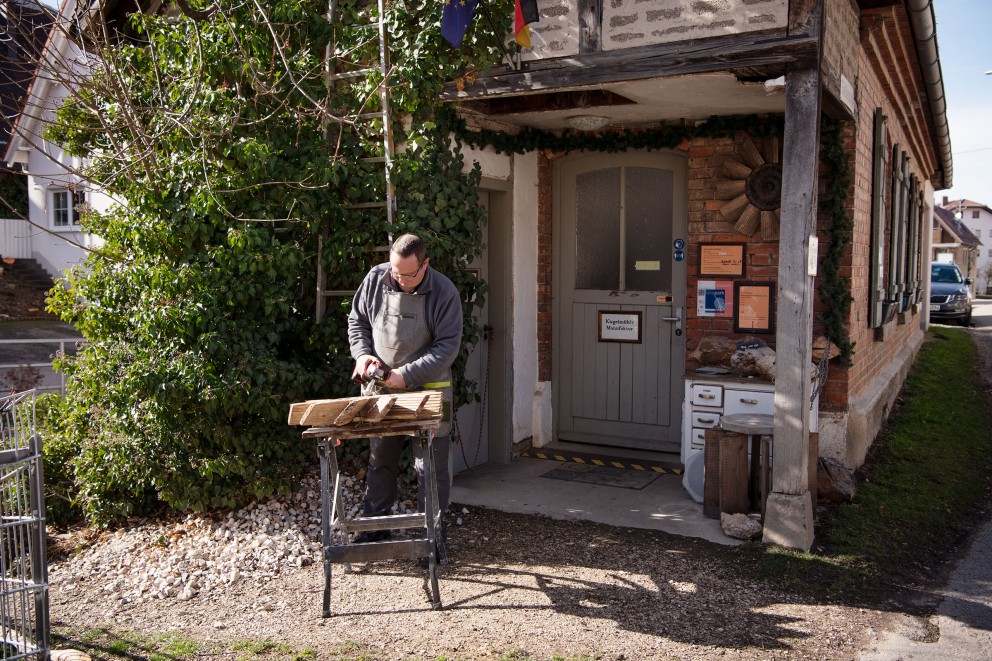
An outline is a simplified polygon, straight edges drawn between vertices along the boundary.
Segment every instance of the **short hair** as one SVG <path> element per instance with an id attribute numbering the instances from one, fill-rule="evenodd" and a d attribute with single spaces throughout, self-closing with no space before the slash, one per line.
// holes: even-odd
<path id="1" fill-rule="evenodd" d="M 391 247 L 391 252 L 395 253 L 403 259 L 415 254 L 419 264 L 423 264 L 426 257 L 426 248 L 424 243 L 420 237 L 412 233 L 408 233 L 400 236 L 394 241 Z"/>

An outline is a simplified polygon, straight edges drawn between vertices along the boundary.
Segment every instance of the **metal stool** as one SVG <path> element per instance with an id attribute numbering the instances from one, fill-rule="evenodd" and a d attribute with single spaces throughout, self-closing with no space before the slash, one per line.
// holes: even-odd
<path id="1" fill-rule="evenodd" d="M 750 449 L 750 459 L 748 489 L 749 502 L 751 510 L 759 510 L 763 520 L 765 512 L 765 502 L 770 489 L 770 441 L 774 431 L 774 416 L 767 414 L 740 413 L 722 416 L 720 425 L 724 430 L 744 435 L 748 438 Z"/>

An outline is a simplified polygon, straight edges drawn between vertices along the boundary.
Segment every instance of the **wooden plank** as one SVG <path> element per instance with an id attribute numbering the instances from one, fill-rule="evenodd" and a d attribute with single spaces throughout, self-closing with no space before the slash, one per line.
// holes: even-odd
<path id="1" fill-rule="evenodd" d="M 724 174 L 733 179 L 746 179 L 751 173 L 753 168 L 729 157 L 725 157 L 722 166 L 722 170 Z"/>
<path id="2" fill-rule="evenodd" d="M 370 397 L 364 397 L 360 398 L 356 398 L 350 401 L 334 420 L 332 426 L 343 426 L 348 424 L 368 406 L 372 402 L 374 398 Z"/>
<path id="3" fill-rule="evenodd" d="M 750 237 L 754 232 L 758 228 L 761 216 L 760 209 L 749 204 L 742 213 L 735 226 L 735 230 L 745 236 Z"/>
<path id="4" fill-rule="evenodd" d="M 777 241 L 779 237 L 780 219 L 779 221 L 778 210 L 774 211 L 761 211 L 761 237 L 763 241 Z"/>
<path id="5" fill-rule="evenodd" d="M 356 420 L 365 423 L 373 423 L 381 421 L 393 406 L 397 398 L 395 395 L 379 396 L 372 402 Z"/>
<path id="6" fill-rule="evenodd" d="M 748 463 L 747 435 L 724 431 L 720 438 L 719 461 L 719 508 L 721 513 L 747 513 L 749 509 L 748 490 L 748 482 L 749 478 Z"/>
<path id="7" fill-rule="evenodd" d="M 579 0 L 578 4 L 579 32 L 579 53 L 593 53 L 601 50 L 602 12 L 602 0 Z"/>
<path id="8" fill-rule="evenodd" d="M 748 138 L 744 138 L 739 144 L 741 154 L 745 163 L 753 169 L 765 163 L 764 159 L 757 147 L 755 145 L 752 139 Z"/>
<path id="9" fill-rule="evenodd" d="M 732 199 L 737 197 L 745 192 L 746 183 L 746 179 L 742 178 L 740 179 L 720 180 L 716 182 L 715 189 L 715 195 L 717 199 L 726 200 Z"/>
<path id="10" fill-rule="evenodd" d="M 440 417 L 442 413 L 442 393 L 438 391 L 417 391 L 417 392 L 397 394 L 397 400 L 386 416 L 386 420 L 413 420 L 427 416 Z"/>
<path id="11" fill-rule="evenodd" d="M 351 398 L 327 400 L 320 400 L 309 402 L 309 406 L 305 412 L 301 417 L 297 424 L 311 426 L 320 426 L 330 424 L 347 405 Z"/>
<path id="12" fill-rule="evenodd" d="M 479 76 L 475 82 L 460 91 L 454 81 L 446 84 L 441 95 L 443 99 L 451 101 L 507 94 L 514 94 L 671 76 L 684 74 L 742 70 L 752 67 L 806 63 L 815 60 L 817 39 L 803 34 L 789 35 L 780 30 L 760 35 L 749 34 L 721 36 L 703 39 L 609 51 L 592 52 L 544 61 L 529 62 L 526 69 L 508 72 L 502 69 L 494 69 Z"/>
<path id="13" fill-rule="evenodd" d="M 440 419 L 427 419 L 425 420 L 386 421 L 368 425 L 358 425 L 354 424 L 347 427 L 339 427 L 327 426 L 310 428 L 302 432 L 302 437 L 306 439 L 334 437 L 341 439 L 347 439 L 366 438 L 372 436 L 382 436 L 413 435 L 425 429 L 436 429 L 440 427 Z"/>
<path id="14" fill-rule="evenodd" d="M 302 425 L 301 420 L 306 411 L 314 404 L 330 402 L 335 400 L 326 399 L 324 400 L 312 400 L 290 404 L 290 410 L 288 422 L 289 425 Z"/>
<path id="15" fill-rule="evenodd" d="M 720 209 L 721 216 L 728 222 L 734 222 L 740 217 L 744 210 L 750 203 L 745 192 L 742 194 L 723 205 Z"/>

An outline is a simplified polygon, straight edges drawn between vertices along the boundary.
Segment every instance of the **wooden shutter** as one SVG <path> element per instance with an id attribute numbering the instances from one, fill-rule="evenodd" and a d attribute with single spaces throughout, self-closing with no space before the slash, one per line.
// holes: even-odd
<path id="1" fill-rule="evenodd" d="M 885 297 L 884 269 L 885 203 L 885 193 L 887 150 L 887 120 L 880 107 L 875 109 L 874 117 L 872 196 L 871 216 L 869 318 L 870 327 L 875 328 L 882 324 L 883 304 Z"/>

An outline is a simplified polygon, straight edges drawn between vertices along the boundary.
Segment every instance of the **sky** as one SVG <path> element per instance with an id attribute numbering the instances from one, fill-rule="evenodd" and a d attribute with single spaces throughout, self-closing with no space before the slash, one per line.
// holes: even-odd
<path id="1" fill-rule="evenodd" d="M 938 203 L 945 195 L 951 200 L 964 198 L 992 206 L 992 72 L 992 48 L 992 2 L 988 0 L 933 0 L 937 24 L 937 40 L 947 102 L 947 111 L 950 130 L 953 164 L 952 188 L 936 192 Z"/>

